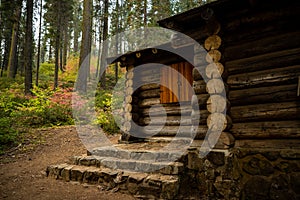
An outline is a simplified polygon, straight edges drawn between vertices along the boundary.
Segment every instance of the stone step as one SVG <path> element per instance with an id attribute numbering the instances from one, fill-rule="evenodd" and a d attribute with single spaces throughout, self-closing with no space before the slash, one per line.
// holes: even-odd
<path id="1" fill-rule="evenodd" d="M 176 175 L 172 175 L 152 174 L 133 172 L 129 172 L 118 170 L 114 170 L 101 167 L 85 166 L 65 164 L 61 164 L 59 165 L 52 165 L 47 167 L 46 172 L 47 176 L 53 178 L 66 181 L 74 181 L 82 183 L 94 184 L 98 184 L 108 190 L 112 190 L 116 191 L 120 190 L 121 192 L 128 193 L 136 197 L 146 199 L 175 199 L 178 194 L 179 188 L 179 177 Z"/>
<path id="2" fill-rule="evenodd" d="M 157 172 L 162 174 L 171 175 L 176 175 L 184 171 L 184 167 L 183 163 L 179 162 L 154 162 L 150 160 L 141 160 L 123 159 L 112 157 L 87 156 L 76 156 L 71 159 L 71 163 L 75 165 L 89 166 L 100 167 L 104 167 L 112 169 L 116 169 L 129 171 L 140 172 Z"/>
<path id="3" fill-rule="evenodd" d="M 121 159 L 134 160 L 143 161 L 141 160 L 146 160 L 154 162 L 173 162 L 181 159 L 182 155 L 186 152 L 184 151 L 166 151 L 146 150 L 128 150 L 120 148 L 118 148 L 122 145 L 117 145 L 115 146 L 105 147 L 101 147 L 93 149 L 90 153 L 91 155 L 103 157 L 112 157 Z"/>

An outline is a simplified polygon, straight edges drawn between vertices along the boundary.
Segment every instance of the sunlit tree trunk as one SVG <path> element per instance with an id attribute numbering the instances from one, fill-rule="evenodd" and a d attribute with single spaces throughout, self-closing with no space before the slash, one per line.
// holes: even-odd
<path id="1" fill-rule="evenodd" d="M 8 71 L 7 75 L 8 77 L 14 79 L 17 71 L 17 58 L 18 60 L 17 51 L 18 40 L 19 28 L 19 22 L 21 17 L 22 1 L 20 0 L 17 3 L 17 5 L 14 16 L 14 20 L 12 32 L 10 48 L 8 62 Z"/>

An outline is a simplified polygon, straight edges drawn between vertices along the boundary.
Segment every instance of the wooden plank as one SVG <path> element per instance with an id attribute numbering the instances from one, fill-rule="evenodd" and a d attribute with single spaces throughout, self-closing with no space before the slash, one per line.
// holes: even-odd
<path id="1" fill-rule="evenodd" d="M 235 106 L 231 107 L 230 114 L 231 117 L 233 121 L 233 123 L 244 122 L 258 121 L 279 120 L 300 120 L 300 102 L 284 102 L 282 103 L 275 103 L 261 104 L 242 106 Z"/>
<path id="2" fill-rule="evenodd" d="M 160 103 L 160 98 L 151 98 L 147 99 L 144 99 L 139 102 L 139 107 L 142 108 L 150 107 L 154 105 L 159 105 Z"/>
<path id="3" fill-rule="evenodd" d="M 295 48 L 299 47 L 300 39 L 299 35 L 300 33 L 299 31 L 294 31 L 296 32 L 291 32 L 284 34 L 277 35 L 270 37 L 258 39 L 255 42 L 251 41 L 240 44 L 240 43 L 234 46 L 233 45 L 226 48 L 224 52 L 224 56 L 225 60 L 234 60 L 244 58 L 248 58 L 254 56 L 281 50 L 284 49 L 288 49 Z M 288 40 L 285 38 L 294 38 Z"/>
<path id="4" fill-rule="evenodd" d="M 295 120 L 297 121 L 273 121 L 261 122 L 239 123 L 235 123 L 230 131 L 236 139 L 250 139 L 259 138 L 263 139 L 268 138 L 276 139 L 283 138 L 300 138 L 300 120 Z"/>
<path id="5" fill-rule="evenodd" d="M 184 126 L 191 125 L 191 121 L 192 121 L 190 116 L 182 116 L 178 115 L 180 116 L 155 116 L 150 118 L 150 117 L 141 118 L 139 122 L 140 125 L 148 125 L 150 124 L 156 126 L 162 125 L 169 126 L 177 126 L 182 125 Z"/>
<path id="6" fill-rule="evenodd" d="M 258 149 L 269 149 L 269 148 L 274 150 L 275 149 L 300 149 L 300 140 L 298 139 L 267 139 L 269 140 L 261 139 L 249 139 L 247 140 L 236 140 L 235 143 L 235 148 L 248 148 L 253 150 Z"/>
<path id="7" fill-rule="evenodd" d="M 143 99 L 150 98 L 160 97 L 161 89 L 154 89 L 150 90 L 140 91 L 139 96 L 139 97 Z"/>
<path id="8" fill-rule="evenodd" d="M 193 86 L 195 94 L 203 94 L 207 93 L 206 88 L 206 82 L 203 80 L 199 80 L 197 81 L 193 81 Z"/>
<path id="9" fill-rule="evenodd" d="M 238 59 L 238 60 L 227 61 L 225 64 L 226 68 L 231 75 L 245 73 L 262 70 L 272 69 L 284 66 L 288 63 L 291 65 L 299 64 L 300 50 L 300 48 L 296 48 L 292 49 L 288 48 L 290 49 L 281 50 L 265 54 L 263 54 L 247 58 Z"/>
<path id="10" fill-rule="evenodd" d="M 271 70 L 267 70 L 248 73 L 235 75 L 230 75 L 228 78 L 227 82 L 231 89 L 242 89 L 272 85 L 276 85 L 289 84 L 297 83 L 297 79 L 300 74 L 300 65 L 296 65 L 294 66 L 284 67 Z"/>
<path id="11" fill-rule="evenodd" d="M 151 108 L 151 116 L 155 116 L 176 115 L 182 115 L 180 116 L 186 115 L 190 116 L 191 114 L 192 109 L 191 105 L 181 105 L 181 106 L 178 104 L 166 104 L 162 107 L 164 107 L 164 109 L 161 109 L 161 107 L 157 107 Z M 144 116 L 149 116 L 149 108 L 143 108 L 145 109 L 140 109 L 141 114 Z"/>
<path id="12" fill-rule="evenodd" d="M 268 103 L 284 102 L 293 101 L 297 100 L 297 87 L 296 83 L 291 85 L 272 86 L 268 87 L 252 88 L 240 90 L 233 90 L 229 92 L 228 98 L 232 106 L 249 105 L 253 104 Z"/>

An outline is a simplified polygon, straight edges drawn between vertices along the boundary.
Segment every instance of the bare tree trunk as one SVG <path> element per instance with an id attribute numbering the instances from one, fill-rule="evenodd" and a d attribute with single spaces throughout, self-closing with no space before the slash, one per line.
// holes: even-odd
<path id="1" fill-rule="evenodd" d="M 98 49 L 99 47 L 97 58 L 97 64 L 96 77 L 99 78 L 100 73 L 101 53 L 102 49 L 101 44 L 102 44 L 102 40 L 103 32 L 102 34 L 103 28 L 103 20 L 101 20 L 101 17 L 103 13 L 102 14 L 102 9 L 100 9 L 99 18 L 100 23 L 98 28 L 99 34 Z M 100 3 L 101 0 L 99 0 Z"/>
<path id="2" fill-rule="evenodd" d="M 63 64 L 63 69 L 65 72 L 65 67 L 67 63 L 68 50 L 69 42 L 69 33 L 68 28 L 69 30 L 68 26 L 65 26 L 64 31 L 63 52 L 63 61 L 62 66 Z"/>
<path id="3" fill-rule="evenodd" d="M 60 35 L 61 27 L 61 11 L 58 11 L 57 15 L 56 24 L 55 42 L 55 65 L 54 82 L 54 91 L 58 86 L 58 74 L 60 66 L 60 39 L 61 33 Z M 60 10 L 60 1 L 58 1 L 58 6 Z"/>
<path id="4" fill-rule="evenodd" d="M 116 24 L 117 27 L 116 28 L 116 55 L 118 55 L 119 51 L 119 18 L 117 15 Z M 118 81 L 118 65 L 119 64 L 115 63 L 115 80 L 117 84 Z M 119 8 L 119 1 L 117 0 L 116 3 L 116 9 L 118 12 Z"/>
<path id="5" fill-rule="evenodd" d="M 44 0 L 40 0 L 40 12 L 39 21 L 40 19 L 39 25 L 39 29 L 38 42 L 38 46 L 37 61 L 36 77 L 36 86 L 38 86 L 39 82 L 39 71 L 40 65 L 41 49 L 41 35 L 42 29 L 41 31 L 42 25 L 42 13 L 43 7 L 42 9 L 43 1 Z"/>
<path id="6" fill-rule="evenodd" d="M 105 89 L 106 87 L 106 58 L 108 53 L 108 49 L 107 42 L 105 42 L 108 36 L 108 10 L 109 4 L 108 0 L 104 0 L 104 17 L 103 34 L 103 41 L 104 41 L 102 50 L 101 61 L 101 65 L 100 74 L 102 75 L 101 78 L 101 87 Z"/>
<path id="7" fill-rule="evenodd" d="M 33 0 L 27 0 L 27 12 L 26 27 L 26 31 L 25 36 L 26 34 L 25 51 L 25 94 L 31 94 L 32 84 L 32 64 L 33 44 L 33 30 L 32 32 L 33 24 Z"/>
<path id="8" fill-rule="evenodd" d="M 92 30 L 91 32 L 92 26 L 92 9 L 93 1 L 91 0 L 84 0 L 83 22 L 83 28 L 81 46 L 79 66 L 80 67 L 76 87 L 77 91 L 81 92 L 82 93 L 86 93 L 87 91 L 87 82 L 89 74 L 90 64 L 91 41 L 92 37 L 91 38 Z"/>

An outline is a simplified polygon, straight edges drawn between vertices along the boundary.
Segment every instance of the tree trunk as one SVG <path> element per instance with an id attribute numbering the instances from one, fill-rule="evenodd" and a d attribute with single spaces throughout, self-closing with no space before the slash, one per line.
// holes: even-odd
<path id="1" fill-rule="evenodd" d="M 89 0 L 84 0 L 83 22 L 83 28 L 81 46 L 80 57 L 79 66 L 80 64 L 79 74 L 76 87 L 77 90 L 82 93 L 86 93 L 87 91 L 87 82 L 89 74 L 90 66 L 90 62 L 91 42 L 91 38 L 92 30 L 91 32 L 92 24 L 92 15 L 91 17 L 92 12 L 92 8 L 93 2 Z"/>
<path id="2" fill-rule="evenodd" d="M 39 30 L 38 41 L 38 45 L 37 62 L 36 77 L 36 86 L 38 86 L 39 82 L 39 71 L 40 65 L 41 49 L 41 35 L 42 29 L 41 31 L 42 25 L 42 13 L 43 7 L 42 9 L 43 4 L 43 0 L 40 0 L 40 12 L 39 21 L 40 19 L 39 24 Z"/>
<path id="3" fill-rule="evenodd" d="M 25 40 L 26 38 L 25 47 L 25 94 L 31 94 L 32 84 L 32 64 L 33 44 L 33 30 L 32 32 L 33 26 L 33 0 L 27 0 L 27 6 L 26 4 L 27 10 L 26 28 L 26 32 L 25 35 L 26 35 Z"/>
<path id="4" fill-rule="evenodd" d="M 19 26 L 19 22 L 21 17 L 22 1 L 19 0 L 17 4 L 18 4 L 15 11 L 13 27 L 11 41 L 10 49 L 9 53 L 8 64 L 8 72 L 7 76 L 12 79 L 16 77 L 15 76 L 17 71 L 17 58 L 18 60 L 17 51 L 18 40 Z"/>
<path id="5" fill-rule="evenodd" d="M 107 42 L 105 42 L 108 36 L 108 14 L 109 4 L 108 0 L 104 0 L 104 16 L 103 33 L 103 41 L 104 41 L 102 49 L 101 60 L 100 75 L 101 73 L 101 86 L 102 88 L 106 88 L 106 58 L 108 53 L 108 49 Z"/>

